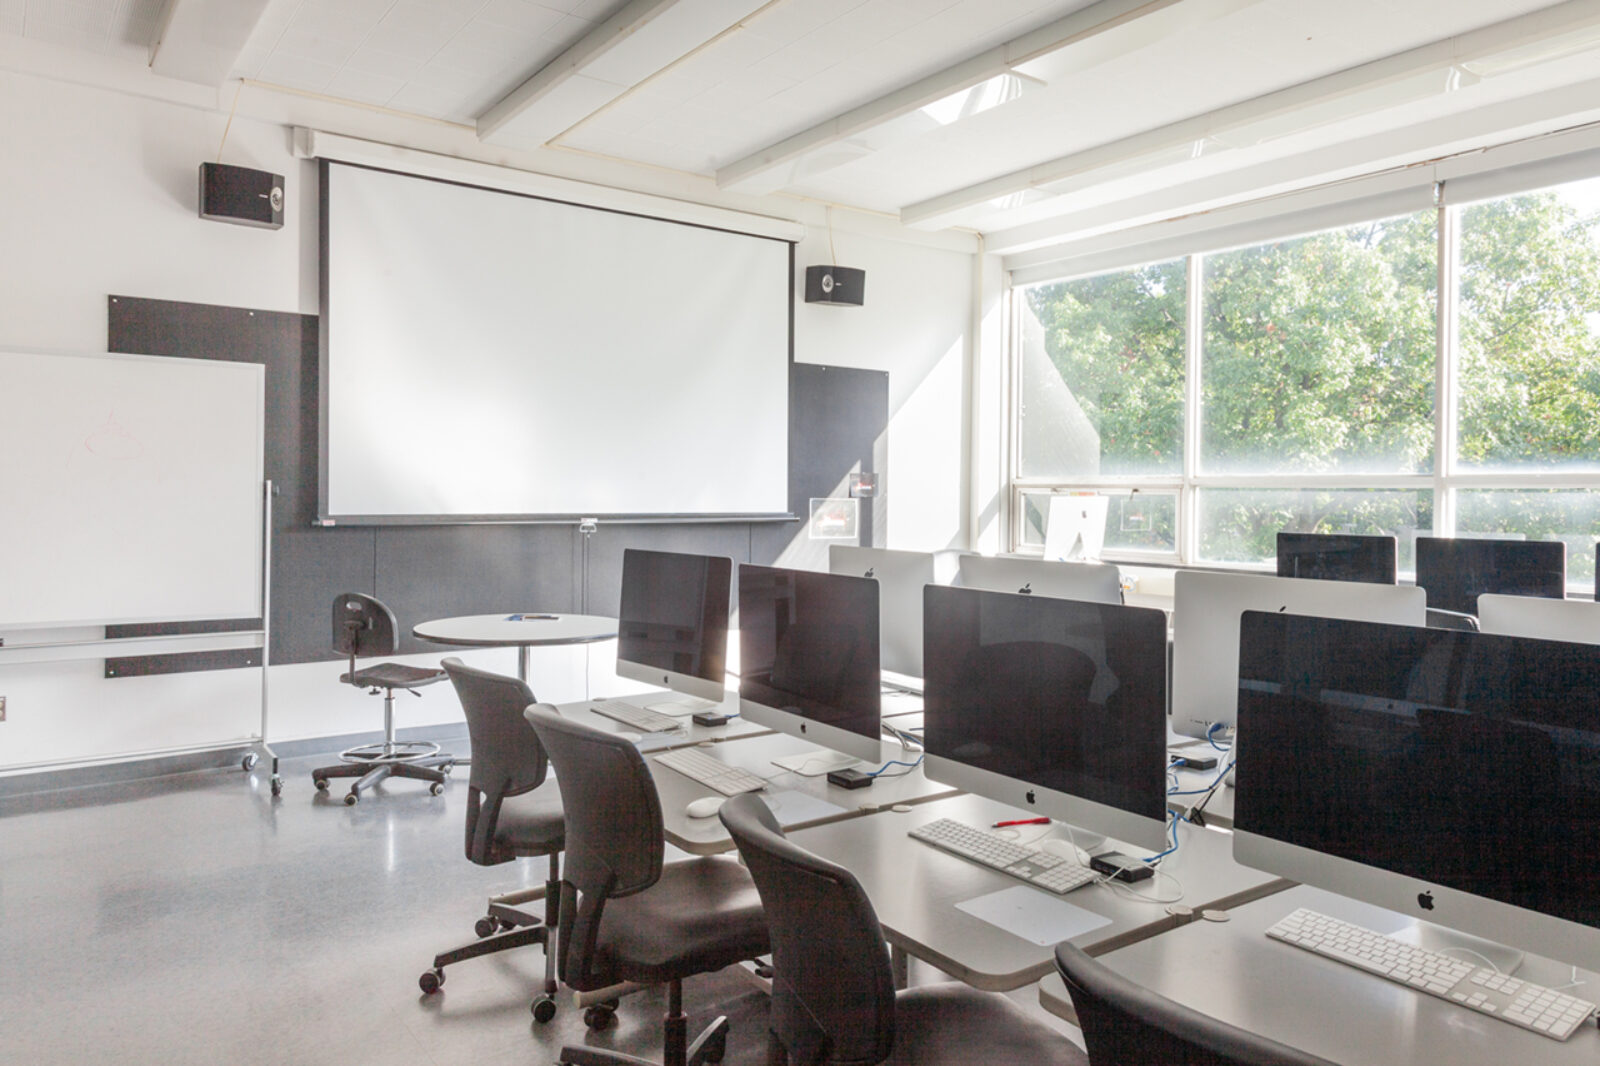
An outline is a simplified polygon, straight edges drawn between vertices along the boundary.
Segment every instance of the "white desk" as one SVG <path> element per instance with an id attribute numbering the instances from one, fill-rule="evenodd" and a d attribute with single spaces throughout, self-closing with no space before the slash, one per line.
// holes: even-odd
<path id="1" fill-rule="evenodd" d="M 956 789 L 928 781 L 919 767 L 903 775 L 878 777 L 870 787 L 852 790 L 828 784 L 825 776 L 803 777 L 773 765 L 771 759 L 817 750 L 814 744 L 777 733 L 732 740 L 703 750 L 715 758 L 770 780 L 767 795 L 775 800 L 774 813 L 785 830 L 857 818 L 893 805 L 917 804 L 955 795 Z M 665 836 L 674 845 L 693 854 L 712 854 L 733 850 L 734 844 L 718 818 L 689 819 L 684 812 L 689 801 L 718 794 L 669 767 L 659 766 L 646 754 L 662 806 Z M 884 742 L 884 759 L 905 757 L 895 743 Z M 805 799 L 821 801 L 835 809 L 822 809 Z M 896 773 L 905 767 L 889 767 L 889 773 Z"/>
<path id="2" fill-rule="evenodd" d="M 704 726 L 694 723 L 690 715 L 676 718 L 682 728 L 676 731 L 643 734 L 639 746 L 646 755 L 675 748 L 704 743 L 718 744 L 725 741 L 772 735 L 773 731 L 737 716 L 720 726 Z M 596 699 L 560 704 L 556 709 L 563 715 L 605 732 L 638 733 L 626 725 L 596 712 L 593 708 Z M 641 707 L 669 698 L 672 694 L 659 691 L 604 698 L 617 699 Z M 721 713 L 737 713 L 739 705 L 737 693 L 730 690 L 716 709 Z"/>
<path id="3" fill-rule="evenodd" d="M 1455 1066 L 1506 1066 L 1517 1063 L 1593 1063 L 1600 1055 L 1600 1031 L 1590 1024 L 1562 1043 L 1268 938 L 1264 930 L 1301 905 L 1387 934 L 1405 926 L 1406 917 L 1302 885 L 1234 909 L 1228 923 L 1196 922 L 1105 955 L 1102 960 L 1124 976 L 1157 993 L 1233 1025 L 1349 1066 L 1405 1066 L 1447 1062 Z M 1529 955 L 1517 975 L 1552 987 L 1570 983 L 1571 967 Z M 1045 1008 L 1069 1020 L 1075 1018 L 1063 982 L 1054 974 L 1040 983 L 1040 999 Z M 1571 991 L 1592 1001 L 1600 992 L 1600 976 L 1580 973 L 1589 982 Z"/>
<path id="4" fill-rule="evenodd" d="M 891 946 L 925 961 L 978 989 L 1009 990 L 1034 982 L 1053 969 L 1053 945 L 1038 945 L 958 909 L 957 904 L 1025 883 L 945 852 L 907 836 L 910 828 L 945 816 L 976 827 L 1027 814 L 979 797 L 965 795 L 916 805 L 910 813 L 881 812 L 872 816 L 792 832 L 793 842 L 853 871 L 869 897 Z M 1291 887 L 1291 883 L 1235 864 L 1229 835 L 1184 824 L 1179 830 L 1181 846 L 1161 867 L 1182 882 L 1182 909 L 1227 908 Z M 1030 890 L 1111 919 L 1110 923 L 1072 940 L 1090 954 L 1098 954 L 1174 928 L 1190 919 L 1189 913 L 1134 896 L 1173 897 L 1178 890 L 1171 880 L 1160 876 L 1128 887 L 1092 886 L 1059 896 L 1036 889 Z"/>
<path id="5" fill-rule="evenodd" d="M 518 651 L 518 677 L 526 684 L 528 680 L 530 647 L 592 643 L 616 638 L 618 621 L 607 617 L 570 614 L 541 614 L 508 612 L 504 614 L 462 616 L 424 621 L 413 626 L 413 635 L 429 642 L 448 645 L 478 647 L 516 647 Z"/>

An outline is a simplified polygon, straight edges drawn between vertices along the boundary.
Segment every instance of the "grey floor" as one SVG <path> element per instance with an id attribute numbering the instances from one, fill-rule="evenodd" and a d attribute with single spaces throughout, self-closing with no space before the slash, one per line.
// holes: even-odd
<path id="1" fill-rule="evenodd" d="M 563 1043 L 590 1042 L 658 1060 L 663 997 L 657 989 L 625 999 L 616 1028 L 591 1035 L 564 996 L 557 1019 L 546 1027 L 534 1022 L 527 1008 L 544 970 L 538 947 L 505 953 L 452 966 L 440 994 L 421 996 L 416 981 L 435 953 L 474 940 L 472 928 L 487 896 L 543 880 L 543 861 L 479 869 L 462 858 L 464 770 L 439 798 L 414 781 L 386 784 L 353 808 L 313 792 L 308 771 L 327 757 L 285 760 L 286 792 L 274 801 L 262 772 L 212 771 L 5 800 L 0 806 L 0 1063 L 27 1066 L 92 1062 L 183 1064 L 550 1063 Z M 728 1064 L 764 1062 L 766 999 L 735 972 L 692 979 L 685 987 L 692 1032 L 718 1012 L 732 1020 Z M 1041 1018 L 1033 988 L 1012 997 Z M 920 965 L 912 970 L 915 984 L 940 978 Z"/>

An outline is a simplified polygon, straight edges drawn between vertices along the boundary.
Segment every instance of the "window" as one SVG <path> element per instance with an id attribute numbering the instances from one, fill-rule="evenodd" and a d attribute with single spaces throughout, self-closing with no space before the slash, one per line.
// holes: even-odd
<path id="1" fill-rule="evenodd" d="M 1600 178 L 1477 203 L 1438 209 L 1115 272 L 1017 289 L 1013 305 L 1015 386 L 1013 542 L 1021 551 L 1041 547 L 1051 493 L 1097 491 L 1110 496 L 1104 554 L 1111 559 L 1256 567 L 1271 565 L 1277 531 L 1390 533 L 1399 539 L 1401 570 L 1411 570 L 1416 534 L 1500 534 L 1566 541 L 1572 586 L 1593 588 L 1594 543 L 1600 536 Z M 1454 320 L 1440 323 L 1440 307 L 1454 308 Z M 1455 250 L 1441 265 L 1439 248 Z"/>

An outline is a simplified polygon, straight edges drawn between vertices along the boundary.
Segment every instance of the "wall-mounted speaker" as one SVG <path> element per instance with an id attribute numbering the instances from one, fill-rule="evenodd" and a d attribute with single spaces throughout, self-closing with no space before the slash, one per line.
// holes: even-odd
<path id="1" fill-rule="evenodd" d="M 806 270 L 805 302 L 849 306 L 863 306 L 865 270 L 833 265 L 810 266 Z"/>
<path id="2" fill-rule="evenodd" d="M 283 226 L 284 190 L 284 177 L 264 171 L 216 163 L 202 163 L 199 167 L 199 216 L 204 219 L 275 229 Z"/>

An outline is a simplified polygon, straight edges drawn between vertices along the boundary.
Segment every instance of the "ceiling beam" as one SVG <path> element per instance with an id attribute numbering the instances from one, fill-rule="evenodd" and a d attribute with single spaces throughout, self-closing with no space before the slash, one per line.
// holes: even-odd
<path id="1" fill-rule="evenodd" d="M 1424 73 L 1512 52 L 1600 26 L 1600 0 L 1572 0 L 1558 5 L 1331 74 L 1129 137 L 1060 157 L 903 207 L 899 215 L 903 224 L 919 228 L 939 228 L 961 221 L 971 208 L 997 198 L 1062 181 L 1155 153 L 1166 152 L 1260 121 L 1291 115 L 1302 108 L 1362 92 L 1376 90 Z"/>
<path id="2" fill-rule="evenodd" d="M 477 120 L 477 130 L 480 141 L 488 138 L 552 93 L 588 65 L 607 53 L 628 37 L 677 4 L 680 0 L 630 0 L 621 9 L 596 27 L 479 116 Z"/>
<path id="3" fill-rule="evenodd" d="M 1200 22 L 1216 19 L 1261 0 L 1101 0 L 1076 12 L 829 119 L 717 169 L 717 185 L 743 192 L 771 192 L 788 184 L 781 169 L 806 154 L 912 112 L 1020 66 L 1075 46 L 1082 53 L 1078 60 L 1052 65 L 1053 78 L 1094 67 Z"/>
<path id="4" fill-rule="evenodd" d="M 150 45 L 149 67 L 155 74 L 212 87 L 220 86 L 228 76 L 265 10 L 269 0 L 168 0 L 155 38 Z"/>

